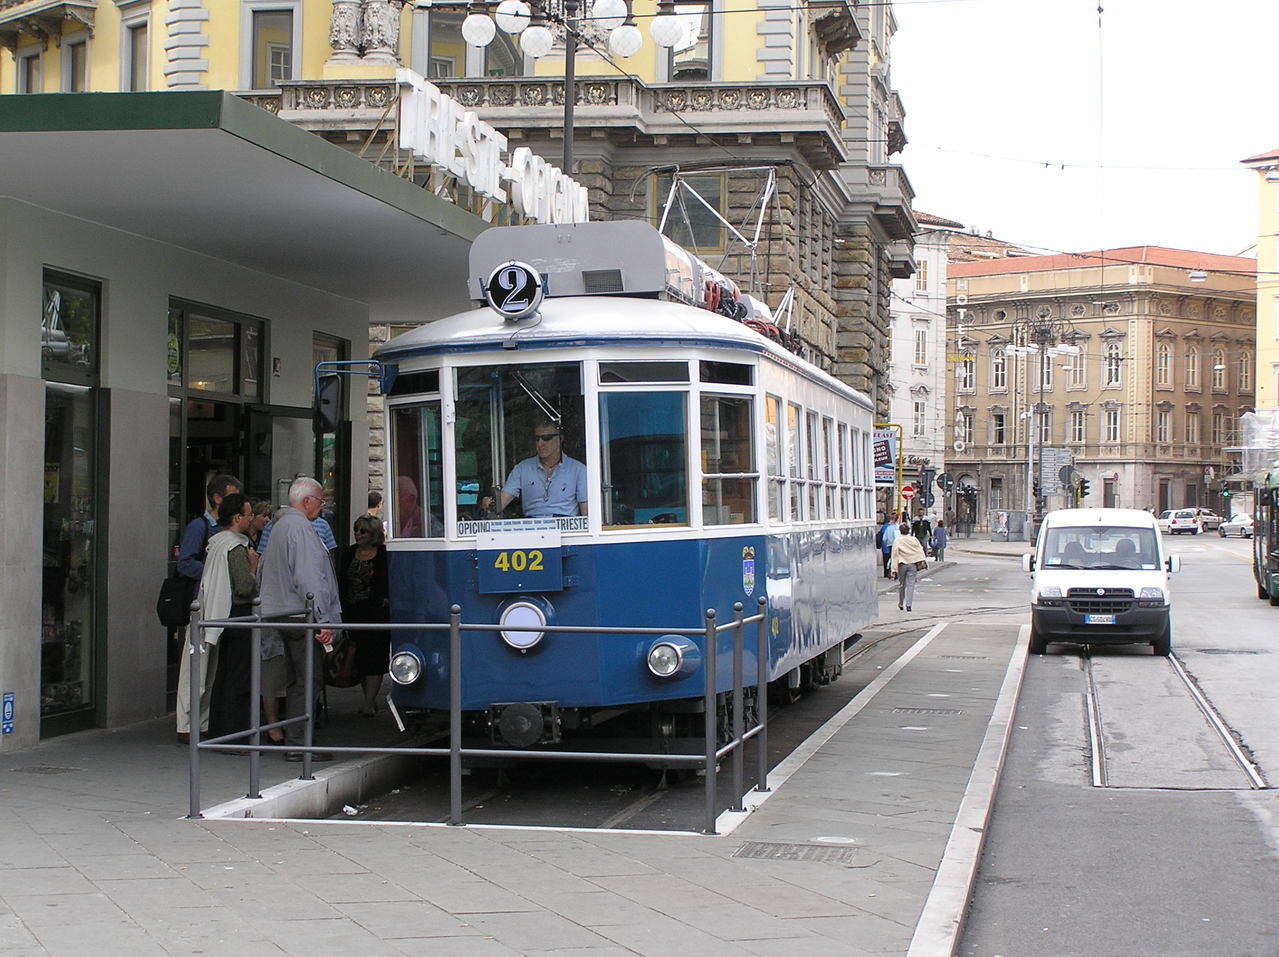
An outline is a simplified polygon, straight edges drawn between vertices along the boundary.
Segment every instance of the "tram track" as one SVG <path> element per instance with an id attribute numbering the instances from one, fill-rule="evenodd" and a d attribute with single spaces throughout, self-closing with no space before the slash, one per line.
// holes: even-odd
<path id="1" fill-rule="evenodd" d="M 1270 786 L 1261 768 L 1253 761 L 1224 717 L 1208 698 L 1180 659 L 1174 654 L 1166 659 L 1177 689 L 1183 692 L 1210 731 L 1212 738 L 1228 756 L 1233 768 L 1246 783 L 1246 788 L 1236 785 L 1161 785 L 1168 790 L 1267 790 Z M 1112 762 L 1107 750 L 1107 738 L 1113 734 L 1123 740 L 1126 746 L 1131 747 L 1135 729 L 1130 718 L 1125 720 L 1122 716 L 1109 716 L 1102 700 L 1108 695 L 1120 692 L 1104 692 L 1094 666 L 1094 656 L 1091 646 L 1085 646 L 1081 658 L 1084 680 L 1085 721 L 1090 760 L 1090 777 L 1093 788 L 1134 787 L 1130 784 L 1119 784 L 1114 781 Z M 1174 725 L 1163 730 L 1170 735 L 1186 728 Z M 1131 705 L 1114 709 L 1119 713 L 1131 709 Z"/>

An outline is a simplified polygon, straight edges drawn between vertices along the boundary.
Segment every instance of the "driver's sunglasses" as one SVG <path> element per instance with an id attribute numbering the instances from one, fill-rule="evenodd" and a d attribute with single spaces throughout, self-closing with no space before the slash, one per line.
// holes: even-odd
<path id="1" fill-rule="evenodd" d="M 560 436 L 559 433 L 535 433 L 534 438 L 539 441 L 548 442 Z"/>

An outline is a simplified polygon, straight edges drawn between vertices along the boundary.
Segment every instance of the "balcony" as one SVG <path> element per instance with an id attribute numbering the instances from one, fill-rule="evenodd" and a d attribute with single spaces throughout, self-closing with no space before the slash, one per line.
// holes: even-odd
<path id="1" fill-rule="evenodd" d="M 903 169 L 896 165 L 877 166 L 845 166 L 844 177 L 850 185 L 857 200 L 870 207 L 870 213 L 885 231 L 891 241 L 910 239 L 918 229 L 912 209 L 914 193 Z"/>
<path id="2" fill-rule="evenodd" d="M 82 29 L 92 32 L 97 5 L 96 0 L 19 0 L 15 2 L 0 3 L 0 45 L 14 52 L 22 35 L 34 38 L 47 49 L 51 38 L 60 45 L 63 34 Z"/>
<path id="3" fill-rule="evenodd" d="M 773 147 L 784 145 L 798 149 L 814 170 L 832 170 L 846 159 L 840 133 L 845 113 L 825 82 L 673 83 L 650 86 L 626 77 L 578 77 L 576 84 L 575 126 L 576 136 L 615 136 L 631 145 L 639 137 L 656 146 L 692 143 L 704 136 L 731 137 L 739 144 Z M 557 139 L 563 135 L 563 79 L 528 77 L 434 79 L 435 86 L 514 140 L 531 141 Z M 280 117 L 316 133 L 365 132 L 394 124 L 394 102 L 398 99 L 398 85 L 388 80 L 299 81 L 282 83 L 277 105 Z M 253 101 L 269 111 L 275 101 L 269 97 L 252 96 Z"/>

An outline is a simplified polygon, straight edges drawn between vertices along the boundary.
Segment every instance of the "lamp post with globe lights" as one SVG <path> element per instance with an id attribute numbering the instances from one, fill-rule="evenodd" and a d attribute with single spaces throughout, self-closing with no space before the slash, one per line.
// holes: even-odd
<path id="1" fill-rule="evenodd" d="M 643 38 L 635 23 L 628 0 L 595 0 L 589 2 L 585 16 L 580 16 L 583 0 L 561 0 L 562 13 L 547 9 L 546 0 L 501 0 L 490 18 L 485 0 L 473 0 L 461 28 L 464 40 L 471 45 L 483 47 L 493 42 L 497 29 L 519 37 L 519 47 L 524 54 L 535 60 L 548 55 L 557 39 L 546 19 L 562 32 L 565 44 L 563 173 L 572 176 L 576 54 L 585 21 L 608 34 L 608 49 L 612 55 L 624 59 L 634 56 L 643 46 Z M 659 47 L 670 48 L 678 42 L 682 31 L 673 0 L 660 0 L 658 14 L 650 25 L 650 36 Z"/>

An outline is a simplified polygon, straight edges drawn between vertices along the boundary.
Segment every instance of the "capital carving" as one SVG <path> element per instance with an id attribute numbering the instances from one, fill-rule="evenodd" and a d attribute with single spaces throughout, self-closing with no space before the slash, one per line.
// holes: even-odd
<path id="1" fill-rule="evenodd" d="M 358 61 L 362 15 L 361 8 L 361 0 L 334 0 L 331 16 L 329 41 L 333 52 L 332 59 L 338 61 Z"/>
<path id="2" fill-rule="evenodd" d="M 399 63 L 397 53 L 399 44 L 400 12 L 402 4 L 399 0 L 362 0 L 363 21 L 360 39 L 360 47 L 366 60 L 377 62 Z"/>

